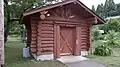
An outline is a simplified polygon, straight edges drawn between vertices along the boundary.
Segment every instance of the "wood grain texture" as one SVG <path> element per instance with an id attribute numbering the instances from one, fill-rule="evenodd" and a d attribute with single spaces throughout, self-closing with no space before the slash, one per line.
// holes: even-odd
<path id="1" fill-rule="evenodd" d="M 80 35 L 81 31 L 81 27 L 76 27 L 76 42 L 74 55 L 78 55 L 77 56 L 81 54 L 80 51 L 81 51 L 81 47 L 79 46 L 81 46 L 81 42 L 80 37 L 81 39 Z"/>
<path id="2" fill-rule="evenodd" d="M 89 39 L 90 41 L 89 36 L 90 38 L 89 31 L 89 25 L 87 24 L 82 24 L 81 29 L 81 40 L 80 38 L 81 42 L 81 50 L 88 50 L 89 48 L 89 41 L 90 43 Z"/>
<path id="3" fill-rule="evenodd" d="M 90 25 L 89 28 L 89 33 L 90 31 L 89 36 L 89 43 L 90 47 L 89 45 L 89 51 L 93 52 L 92 51 L 92 25 Z"/>
<path id="4" fill-rule="evenodd" d="M 56 40 L 56 46 L 57 44 L 56 48 L 57 54 L 56 55 L 58 59 L 60 56 L 60 26 L 56 26 L 56 37 L 57 35 Z"/>
<path id="5" fill-rule="evenodd" d="M 43 54 L 47 52 L 53 52 L 53 44 L 54 44 L 54 27 L 53 24 L 48 24 L 49 22 L 48 21 L 42 21 L 41 24 L 38 26 L 38 30 L 37 31 L 38 31 L 38 36 L 37 39 L 38 41 L 37 42 L 38 42 L 38 44 L 42 44 L 40 46 L 38 46 L 38 53 L 37 54 Z M 45 22 L 48 22 L 48 23 Z M 50 22 L 51 22 L 51 21 Z M 41 53 L 40 53 L 41 52 Z"/>
<path id="6" fill-rule="evenodd" d="M 36 54 L 37 52 L 37 21 L 33 21 L 31 20 L 30 24 L 31 22 L 31 36 L 30 40 L 31 38 L 31 43 L 30 48 L 31 54 Z"/>
<path id="7" fill-rule="evenodd" d="M 41 36 L 38 35 L 41 35 L 41 30 L 42 32 L 41 27 L 42 21 L 38 21 L 37 24 L 37 55 L 41 55 L 41 48 L 38 47 L 41 47 L 42 43 L 41 42 Z"/>

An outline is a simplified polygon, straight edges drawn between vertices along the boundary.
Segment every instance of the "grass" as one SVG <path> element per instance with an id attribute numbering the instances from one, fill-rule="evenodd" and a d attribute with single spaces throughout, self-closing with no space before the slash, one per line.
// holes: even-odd
<path id="1" fill-rule="evenodd" d="M 49 61 L 36 61 L 33 59 L 22 58 L 22 48 L 26 45 L 22 43 L 21 44 L 20 38 L 9 38 L 9 39 L 5 46 L 5 67 L 67 67 L 65 65 L 59 62 L 54 60 L 52 61 L 53 60 Z"/>
<path id="2" fill-rule="evenodd" d="M 93 55 L 89 55 L 89 59 L 90 58 L 94 60 L 98 61 L 104 64 L 108 65 L 108 67 L 120 67 L 120 48 L 113 48 L 113 54 L 110 56 L 99 56 Z M 98 45 L 102 44 L 102 41 L 96 41 L 94 42 L 93 43 L 93 48 L 94 48 Z"/>
<path id="3" fill-rule="evenodd" d="M 66 67 L 65 65 L 59 62 L 54 60 L 52 61 L 38 61 L 40 62 L 33 60 L 35 59 L 30 59 L 22 58 L 22 49 L 24 46 L 24 44 L 20 42 L 20 38 L 10 38 L 6 44 L 5 49 L 5 60 L 6 58 L 5 63 L 5 67 Z M 113 55 L 109 56 L 105 56 L 101 57 L 103 56 L 89 55 L 88 57 L 92 59 L 100 62 L 104 64 L 108 65 L 108 67 L 119 67 L 120 65 L 120 48 L 115 48 L 114 47 L 113 52 L 114 50 Z M 99 45 L 104 43 L 100 40 L 98 41 L 94 41 L 93 44 L 93 48 L 94 48 Z"/>

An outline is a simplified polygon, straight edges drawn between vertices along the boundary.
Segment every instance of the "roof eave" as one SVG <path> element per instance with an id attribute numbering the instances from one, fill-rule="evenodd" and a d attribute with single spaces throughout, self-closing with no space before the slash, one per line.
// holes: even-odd
<path id="1" fill-rule="evenodd" d="M 49 7 L 46 7 L 39 9 L 26 12 L 23 13 L 23 16 L 31 15 L 32 14 L 42 11 L 53 8 L 67 4 L 77 1 L 75 0 L 68 0 L 70 1 L 66 1 L 62 3 L 56 4 L 58 5 L 53 5 Z"/>
<path id="2" fill-rule="evenodd" d="M 79 4 L 90 13 L 98 19 L 103 23 L 105 23 L 105 21 L 94 12 L 81 2 L 78 0 L 75 1 Z"/>

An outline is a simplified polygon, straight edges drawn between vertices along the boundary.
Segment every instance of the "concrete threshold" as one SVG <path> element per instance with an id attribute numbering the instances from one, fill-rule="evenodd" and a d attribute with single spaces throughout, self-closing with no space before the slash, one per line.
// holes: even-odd
<path id="1" fill-rule="evenodd" d="M 67 63 L 76 62 L 80 61 L 89 60 L 88 58 L 80 56 L 63 56 L 57 59 L 57 60 L 63 63 Z"/>

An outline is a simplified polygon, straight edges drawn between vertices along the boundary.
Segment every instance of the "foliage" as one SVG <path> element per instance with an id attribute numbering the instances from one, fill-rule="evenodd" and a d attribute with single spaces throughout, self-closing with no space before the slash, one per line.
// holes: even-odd
<path id="1" fill-rule="evenodd" d="M 94 51 L 94 55 L 104 56 L 108 56 L 112 54 L 112 50 L 108 47 L 104 45 L 99 45 L 101 46 L 97 46 Z"/>
<path id="2" fill-rule="evenodd" d="M 91 54 L 90 53 L 88 57 L 92 60 L 94 60 L 104 64 L 108 66 L 109 67 L 119 67 L 120 65 L 120 57 L 119 59 L 120 55 L 120 48 L 118 47 L 116 48 L 112 48 L 113 52 L 114 53 L 110 56 L 100 56 Z M 97 45 L 98 46 L 100 44 L 102 44 L 103 40 L 99 40 L 91 42 L 93 43 L 92 46 L 96 46 L 92 48 L 94 49 Z"/>
<path id="3" fill-rule="evenodd" d="M 18 22 L 15 22 L 11 24 L 13 26 L 10 26 L 9 36 L 10 35 L 20 35 L 20 30 L 21 30 L 20 26 Z"/>
<path id="4" fill-rule="evenodd" d="M 92 6 L 92 11 L 96 12 L 95 11 L 95 8 L 93 4 Z"/>
<path id="5" fill-rule="evenodd" d="M 104 5 L 103 3 L 102 3 L 97 6 L 97 8 L 95 12 L 100 16 L 103 18 L 109 17 L 112 16 L 120 15 L 120 2 L 119 4 L 115 4 L 114 0 L 106 0 Z"/>
<path id="6" fill-rule="evenodd" d="M 97 14 L 101 17 L 105 18 L 104 17 L 104 12 L 103 8 L 104 8 L 103 4 L 99 4 L 97 7 L 96 12 L 95 10 L 96 14 Z"/>
<path id="7" fill-rule="evenodd" d="M 120 34 L 119 32 L 114 32 L 116 31 L 112 30 L 108 32 L 106 36 L 106 42 L 107 46 L 114 47 L 118 47 L 119 45 L 119 43 L 115 42 L 120 39 L 119 37 L 120 37 L 119 33 Z"/>
<path id="8" fill-rule="evenodd" d="M 114 30 L 116 32 L 120 32 L 120 19 L 110 19 L 109 21 L 104 24 L 98 27 L 101 29 L 105 31 L 106 34 L 109 30 Z"/>
<path id="9" fill-rule="evenodd" d="M 53 1 L 57 1 L 59 0 L 4 0 L 5 4 L 5 10 L 4 8 L 5 15 L 4 20 L 5 18 L 5 26 L 4 24 L 5 30 L 4 34 L 5 42 L 7 41 L 7 37 L 11 32 L 16 34 L 19 33 L 19 29 L 18 31 L 20 25 L 21 24 L 18 24 L 19 22 L 22 22 L 20 21 L 21 19 L 22 13 L 29 10 L 34 9 L 36 8 L 34 7 L 38 8 L 37 7 L 39 8 L 43 6 L 44 4 L 44 6 L 48 4 L 51 4 L 52 2 Z M 16 27 L 16 23 L 18 25 Z M 11 29 L 12 27 L 12 31 Z"/>
<path id="10" fill-rule="evenodd" d="M 101 32 L 100 34 L 100 31 L 99 26 L 93 26 L 92 31 L 92 40 L 99 40 L 104 38 L 104 36 L 103 36 Z"/>

